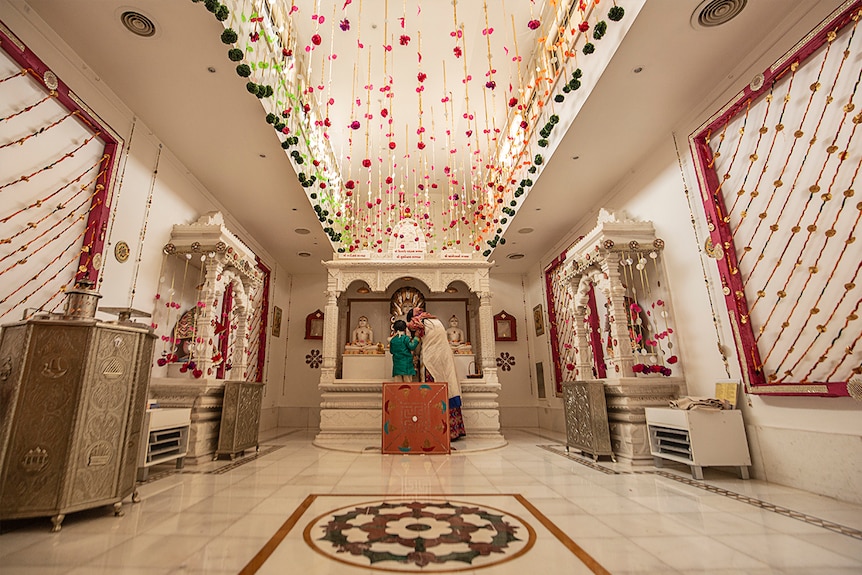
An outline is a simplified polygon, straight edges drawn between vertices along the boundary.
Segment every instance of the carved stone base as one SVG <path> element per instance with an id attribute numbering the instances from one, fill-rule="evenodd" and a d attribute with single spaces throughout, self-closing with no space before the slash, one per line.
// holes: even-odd
<path id="1" fill-rule="evenodd" d="M 150 398 L 157 400 L 160 406 L 165 408 L 182 407 L 191 408 L 191 420 L 188 450 L 184 463 L 193 465 L 204 462 L 211 461 L 217 447 L 224 390 L 224 380 L 191 380 L 183 378 L 151 378 L 149 390 Z"/>
<path id="2" fill-rule="evenodd" d="M 378 381 L 358 380 L 337 380 L 331 384 L 320 384 L 319 388 L 322 394 L 320 431 L 313 441 L 314 445 L 329 449 L 357 452 L 380 449 L 382 440 L 382 383 Z M 453 451 L 471 451 L 506 446 L 506 441 L 500 431 L 498 396 L 500 385 L 481 382 L 462 383 L 462 412 L 467 436 L 466 441 L 453 443 Z"/>
<path id="3" fill-rule="evenodd" d="M 648 378 L 637 378 L 633 377 L 614 380 L 605 380 L 605 390 L 611 439 L 613 450 L 617 458 L 632 465 L 653 465 L 653 460 L 650 452 L 644 407 L 666 407 L 669 401 L 678 397 L 685 388 L 684 380 L 678 377 Z"/>

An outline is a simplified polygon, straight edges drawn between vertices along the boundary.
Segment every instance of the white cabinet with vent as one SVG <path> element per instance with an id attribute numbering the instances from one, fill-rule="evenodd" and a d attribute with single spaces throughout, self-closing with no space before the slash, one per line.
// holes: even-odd
<path id="1" fill-rule="evenodd" d="M 748 479 L 751 462 L 742 415 L 738 410 L 711 411 L 707 410 L 683 410 L 667 408 L 646 408 L 645 412 L 649 433 L 650 450 L 655 462 L 656 467 L 661 467 L 664 459 L 690 465 L 694 479 L 703 479 L 703 466 L 721 466 L 738 467 L 742 479 Z"/>
<path id="2" fill-rule="evenodd" d="M 148 477 L 149 470 L 151 466 L 172 461 L 176 461 L 176 468 L 181 469 L 187 452 L 188 444 L 191 412 L 191 408 L 182 408 L 160 409 L 147 409 L 144 419 L 144 440 L 141 444 L 141 449 L 139 461 L 138 480 L 145 481 Z"/>

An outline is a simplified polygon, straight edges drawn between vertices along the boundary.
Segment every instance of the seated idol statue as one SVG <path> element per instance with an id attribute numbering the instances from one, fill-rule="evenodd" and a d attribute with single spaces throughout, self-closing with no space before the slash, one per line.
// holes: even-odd
<path id="1" fill-rule="evenodd" d="M 373 330 L 368 324 L 368 320 L 366 316 L 360 316 L 358 320 L 358 326 L 352 331 L 351 341 L 345 346 L 345 350 L 360 353 L 368 351 L 369 352 L 375 347 Z"/>
<path id="2" fill-rule="evenodd" d="M 464 331 L 460 328 L 458 319 L 454 314 L 449 320 L 449 328 L 445 331 L 450 345 L 456 353 L 471 353 L 471 346 L 469 342 L 465 341 L 465 336 Z"/>

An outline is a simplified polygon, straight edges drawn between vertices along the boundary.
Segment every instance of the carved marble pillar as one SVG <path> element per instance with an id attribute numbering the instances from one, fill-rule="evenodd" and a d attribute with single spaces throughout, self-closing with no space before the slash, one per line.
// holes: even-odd
<path id="1" fill-rule="evenodd" d="M 479 321 L 481 345 L 481 364 L 483 376 L 486 383 L 491 384 L 496 384 L 499 382 L 498 378 L 495 354 L 495 347 L 493 325 L 493 316 L 491 306 L 491 291 L 481 291 L 476 293 L 479 299 Z"/>
<path id="2" fill-rule="evenodd" d="M 249 299 L 244 284 L 242 286 L 243 290 L 237 300 L 236 311 L 237 309 L 237 324 L 235 332 L 234 350 L 230 359 L 231 365 L 231 372 L 234 378 L 240 380 L 245 380 L 247 376 L 247 352 L 246 354 L 249 311 Z"/>
<path id="3" fill-rule="evenodd" d="M 196 340 L 194 358 L 198 367 L 207 378 L 213 376 L 212 348 L 215 343 L 215 329 L 212 321 L 217 318 L 217 304 L 221 294 L 217 287 L 220 278 L 224 270 L 224 265 L 219 256 L 215 258 L 207 258 L 204 289 L 200 300 L 205 304 L 197 316 L 195 335 Z"/>
<path id="4" fill-rule="evenodd" d="M 335 289 L 330 289 L 326 292 L 327 302 L 324 311 L 323 347 L 322 351 L 323 361 L 321 367 L 321 373 L 320 384 L 334 383 L 336 377 L 336 373 L 338 346 L 338 330 L 339 322 L 338 293 Z"/>
<path id="5" fill-rule="evenodd" d="M 573 320 L 575 328 L 577 352 L 577 358 L 575 376 L 580 380 L 590 380 L 594 378 L 593 371 L 594 363 L 594 359 L 591 353 L 588 328 L 585 324 L 586 307 L 578 305 L 575 309 Z"/>
<path id="6" fill-rule="evenodd" d="M 631 368 L 635 363 L 627 321 L 629 311 L 625 303 L 626 289 L 620 271 L 621 253 L 609 251 L 605 254 L 601 265 L 609 286 L 609 292 L 608 296 L 611 303 L 611 320 L 610 329 L 614 353 L 613 357 L 606 359 L 611 368 L 608 377 L 623 377 L 633 373 Z"/>

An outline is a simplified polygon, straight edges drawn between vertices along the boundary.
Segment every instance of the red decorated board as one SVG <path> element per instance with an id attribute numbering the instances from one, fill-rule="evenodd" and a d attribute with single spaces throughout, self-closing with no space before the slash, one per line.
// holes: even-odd
<path id="1" fill-rule="evenodd" d="M 395 383 L 383 383 L 383 392 L 382 453 L 387 454 L 450 454 L 450 447 L 448 427 L 448 389 L 446 383 Z"/>

